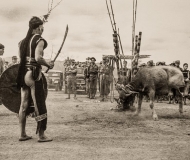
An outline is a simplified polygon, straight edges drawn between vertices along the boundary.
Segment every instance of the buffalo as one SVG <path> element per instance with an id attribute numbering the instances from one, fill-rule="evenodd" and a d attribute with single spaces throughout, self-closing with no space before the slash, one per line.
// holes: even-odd
<path id="1" fill-rule="evenodd" d="M 182 104 L 183 96 L 181 92 L 180 93 L 180 88 L 185 86 L 183 74 L 182 73 L 179 69 L 172 66 L 155 66 L 153 67 L 147 67 L 141 68 L 131 82 L 125 86 L 124 86 L 120 84 L 116 84 L 116 89 L 117 89 L 119 93 L 119 97 L 123 102 L 128 103 L 124 105 L 132 105 L 133 107 L 134 99 L 134 95 L 137 94 L 138 96 L 138 106 L 136 110 L 136 114 L 138 115 L 141 111 L 141 107 L 143 98 L 144 95 L 148 95 L 148 96 L 150 100 L 150 107 L 152 110 L 153 119 L 158 121 L 158 117 L 154 108 L 154 100 L 156 96 L 165 95 L 170 95 L 174 93 L 175 95 L 179 97 L 178 104 L 179 102 L 179 111 L 181 115 L 183 112 L 183 102 Z"/>

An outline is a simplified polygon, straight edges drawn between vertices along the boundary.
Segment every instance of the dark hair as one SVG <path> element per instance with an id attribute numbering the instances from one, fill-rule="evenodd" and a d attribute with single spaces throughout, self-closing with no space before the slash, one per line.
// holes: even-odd
<path id="1" fill-rule="evenodd" d="M 186 63 L 184 63 L 183 66 L 187 65 L 188 67 L 188 64 Z"/>
<path id="2" fill-rule="evenodd" d="M 26 57 L 27 49 L 29 41 L 32 36 L 33 29 L 35 29 L 39 27 L 39 26 L 43 24 L 43 22 L 40 18 L 36 17 L 32 17 L 29 22 L 29 28 L 26 36 L 21 42 L 19 50 L 20 48 L 20 60 L 21 58 L 20 62 L 19 69 L 17 77 L 17 88 L 21 89 L 20 88 L 24 85 L 24 75 L 25 67 Z"/>

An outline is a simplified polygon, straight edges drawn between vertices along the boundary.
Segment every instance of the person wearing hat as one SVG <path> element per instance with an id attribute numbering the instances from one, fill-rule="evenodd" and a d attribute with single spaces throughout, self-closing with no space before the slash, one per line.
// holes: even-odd
<path id="1" fill-rule="evenodd" d="M 105 101 L 106 100 L 108 95 L 110 91 L 110 80 L 109 82 L 110 74 L 110 68 L 108 64 L 108 59 L 105 57 L 103 57 L 103 63 L 101 67 L 100 68 L 100 91 L 101 101 Z"/>
<path id="2" fill-rule="evenodd" d="M 8 67 L 10 67 L 16 64 L 18 64 L 17 60 L 17 56 L 12 56 L 12 63 L 10 63 Z"/>
<path id="3" fill-rule="evenodd" d="M 38 134 L 38 142 L 48 142 L 53 140 L 47 137 L 44 133 L 47 127 L 47 117 L 46 98 L 44 90 L 44 84 L 41 73 L 42 66 L 45 66 L 51 70 L 54 66 L 54 61 L 46 61 L 43 57 L 44 53 L 44 49 L 47 47 L 47 43 L 45 39 L 41 37 L 44 28 L 43 25 L 44 22 L 38 17 L 35 16 L 30 19 L 29 24 L 29 28 L 26 36 L 23 40 L 19 42 L 19 54 L 20 60 L 18 73 L 17 78 L 17 88 L 21 90 L 21 103 L 19 112 L 19 116 L 20 136 L 19 141 L 25 141 L 30 139 L 33 137 L 28 136 L 25 129 L 26 123 L 26 119 L 28 112 L 32 113 L 34 111 L 37 124 L 36 134 Z M 31 100 L 34 107 L 29 107 L 32 105 Z M 13 57 L 14 60 L 17 57 Z"/>
<path id="4" fill-rule="evenodd" d="M 77 68 L 75 64 L 75 62 L 76 61 L 72 60 L 70 65 L 66 68 L 67 80 L 67 89 L 68 97 L 65 99 L 70 99 L 70 95 L 73 90 L 74 95 L 74 99 L 76 99 L 76 82 Z"/>
<path id="5" fill-rule="evenodd" d="M 88 67 L 89 83 L 89 90 L 90 88 L 89 93 L 90 99 L 94 99 L 96 94 L 97 88 L 98 71 L 98 67 L 95 63 L 96 59 L 93 57 L 92 56 L 90 66 Z"/>

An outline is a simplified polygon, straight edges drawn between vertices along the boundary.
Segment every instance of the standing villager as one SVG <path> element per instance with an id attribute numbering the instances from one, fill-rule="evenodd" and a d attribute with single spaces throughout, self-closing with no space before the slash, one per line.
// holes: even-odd
<path id="1" fill-rule="evenodd" d="M 100 94 L 100 69 L 102 65 L 102 61 L 100 61 L 100 65 L 98 67 L 98 88 Z"/>
<path id="2" fill-rule="evenodd" d="M 17 56 L 13 56 L 12 59 L 12 63 L 11 63 L 7 66 L 10 67 L 16 64 L 18 64 L 17 58 L 18 60 Z"/>
<path id="3" fill-rule="evenodd" d="M 4 69 L 4 62 L 2 58 L 0 57 L 0 75 L 3 73 Z M 2 56 L 4 53 L 4 48 L 5 48 L 3 44 L 0 43 L 0 56 Z"/>
<path id="4" fill-rule="evenodd" d="M 4 61 L 0 56 L 0 75 L 3 73 L 4 69 Z M 1 57 L 4 53 L 4 44 L 3 46 L 0 42 L 0 55 Z M 2 103 L 1 97 L 0 96 L 0 106 Z"/>
<path id="5" fill-rule="evenodd" d="M 120 69 L 121 81 L 121 82 L 123 85 L 127 85 L 131 80 L 131 70 L 127 68 L 127 61 L 123 61 L 123 68 Z"/>
<path id="6" fill-rule="evenodd" d="M 188 64 L 186 62 L 185 64 L 184 62 L 182 71 L 184 78 L 184 79 L 187 83 L 188 82 L 190 77 L 188 68 Z"/>
<path id="7" fill-rule="evenodd" d="M 113 58 L 109 58 L 108 60 L 109 70 L 110 74 L 109 72 L 109 94 L 111 90 L 112 91 L 113 91 L 114 77 L 113 70 L 114 72 L 114 63 L 115 65 L 114 60 Z"/>
<path id="8" fill-rule="evenodd" d="M 110 82 L 109 84 L 110 80 L 109 82 L 110 69 L 109 64 L 108 66 L 107 61 L 108 63 L 107 58 L 104 57 L 103 59 L 103 63 L 101 67 L 100 68 L 100 92 L 101 100 L 104 101 L 106 100 L 108 95 L 110 91 Z"/>
<path id="9" fill-rule="evenodd" d="M 17 86 L 21 91 L 21 103 L 19 113 L 19 122 L 21 133 L 19 141 L 23 141 L 31 139 L 33 137 L 28 136 L 25 131 L 27 111 L 32 108 L 30 107 L 33 102 L 35 113 L 35 118 L 37 122 L 37 127 L 36 134 L 39 134 L 38 142 L 45 142 L 52 141 L 52 139 L 45 136 L 44 132 L 47 127 L 47 112 L 45 100 L 44 85 L 41 73 L 42 65 L 52 69 L 54 65 L 53 61 L 48 62 L 43 58 L 44 52 L 43 50 L 47 47 L 47 43 L 45 39 L 41 37 L 44 29 L 43 22 L 40 18 L 36 17 L 32 17 L 29 22 L 29 28 L 26 36 L 19 44 L 19 53 L 20 61 L 18 74 L 17 79 Z M 32 103 L 31 101 L 32 98 Z"/>
<path id="10" fill-rule="evenodd" d="M 184 62 L 182 72 L 184 77 L 185 85 L 183 93 L 184 93 L 183 96 L 184 96 L 183 101 L 184 99 L 184 105 L 186 105 L 186 97 L 187 97 L 189 93 L 190 83 L 190 74 L 188 69 L 188 65 L 189 64 L 185 63 Z"/>
<path id="11" fill-rule="evenodd" d="M 73 90 L 74 95 L 74 99 L 76 99 L 76 82 L 77 68 L 75 64 L 75 61 L 73 60 L 70 66 L 66 68 L 67 80 L 68 97 L 65 99 L 70 99 L 70 95 Z"/>
<path id="12" fill-rule="evenodd" d="M 66 71 L 70 64 L 70 60 L 68 58 L 66 61 L 65 59 L 64 66 L 64 79 L 66 80 L 68 75 L 67 75 Z"/>
<path id="13" fill-rule="evenodd" d="M 93 56 L 91 59 L 91 63 L 88 69 L 89 78 L 90 86 L 89 84 L 90 92 L 90 99 L 94 99 L 96 94 L 97 88 L 98 71 L 98 67 L 95 63 L 96 60 Z"/>
<path id="14" fill-rule="evenodd" d="M 86 61 L 87 59 L 86 64 L 84 71 L 84 76 L 86 87 L 86 93 L 89 98 L 90 98 L 89 87 L 89 71 L 88 71 L 90 64 L 88 60 L 89 60 L 87 57 Z"/>

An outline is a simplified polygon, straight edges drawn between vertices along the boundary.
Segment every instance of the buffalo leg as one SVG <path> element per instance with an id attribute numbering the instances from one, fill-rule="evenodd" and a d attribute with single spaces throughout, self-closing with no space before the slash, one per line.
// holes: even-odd
<path id="1" fill-rule="evenodd" d="M 149 94 L 150 102 L 150 107 L 152 110 L 153 119 L 156 120 L 158 120 L 158 117 L 154 108 L 154 103 L 155 91 L 153 90 L 151 90 Z"/>

